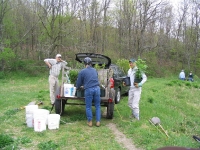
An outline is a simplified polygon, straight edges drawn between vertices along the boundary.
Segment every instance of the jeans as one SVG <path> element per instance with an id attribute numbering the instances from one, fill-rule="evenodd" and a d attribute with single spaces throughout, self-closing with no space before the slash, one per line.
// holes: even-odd
<path id="1" fill-rule="evenodd" d="M 86 89 L 85 90 L 85 94 L 84 92 L 85 96 L 86 110 L 86 114 L 88 122 L 92 120 L 93 117 L 92 112 L 92 102 L 94 102 L 96 114 L 96 122 L 100 122 L 101 116 L 101 108 L 100 101 L 101 103 L 100 96 L 100 87 L 98 86 L 94 87 Z"/>

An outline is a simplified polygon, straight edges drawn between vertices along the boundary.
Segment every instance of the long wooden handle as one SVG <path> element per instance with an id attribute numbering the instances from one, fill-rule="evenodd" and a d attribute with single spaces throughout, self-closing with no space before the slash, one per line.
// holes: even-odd
<path id="1" fill-rule="evenodd" d="M 167 133 L 160 124 L 158 124 L 159 126 L 160 127 L 167 137 L 169 137 Z"/>
<path id="2" fill-rule="evenodd" d="M 164 133 L 162 132 L 161 132 L 155 124 L 150 120 L 148 121 L 154 126 L 155 126 L 158 131 L 162 134 Z"/>

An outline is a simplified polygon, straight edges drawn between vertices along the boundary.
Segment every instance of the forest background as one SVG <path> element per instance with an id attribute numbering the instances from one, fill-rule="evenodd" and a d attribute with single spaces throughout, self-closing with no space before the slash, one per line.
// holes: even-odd
<path id="1" fill-rule="evenodd" d="M 41 68 L 45 66 L 43 62 L 44 58 L 54 58 L 57 53 L 61 53 L 64 59 L 72 65 L 75 64 L 75 53 L 84 52 L 100 53 L 109 56 L 114 64 L 118 59 L 141 58 L 145 60 L 149 67 L 148 76 L 161 77 L 167 77 L 177 75 L 177 79 L 180 71 L 184 69 L 187 75 L 191 70 L 196 76 L 200 76 L 200 25 L 200 0 L 182 0 L 177 5 L 173 5 L 167 0 L 76 0 L 0 0 L 0 78 L 4 77 L 6 73 L 20 71 L 34 76 L 38 74 Z"/>

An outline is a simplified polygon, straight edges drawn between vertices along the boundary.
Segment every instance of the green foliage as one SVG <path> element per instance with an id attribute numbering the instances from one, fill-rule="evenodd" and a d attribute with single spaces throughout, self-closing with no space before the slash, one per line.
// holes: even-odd
<path id="1" fill-rule="evenodd" d="M 45 66 L 44 66 L 44 62 L 29 60 L 23 60 L 17 59 L 9 63 L 10 70 L 14 76 L 16 73 L 17 77 L 20 73 L 20 75 L 25 77 L 30 76 L 38 76 L 43 74 L 47 71 L 47 67 Z M 42 64 L 43 66 L 41 66 Z"/>
<path id="2" fill-rule="evenodd" d="M 4 71 L 1 71 L 0 74 L 0 79 L 5 79 L 5 75 Z"/>
<path id="3" fill-rule="evenodd" d="M 100 66 L 99 64 L 95 64 L 94 67 L 97 71 L 98 70 L 105 68 L 105 64 L 104 64 Z"/>
<path id="4" fill-rule="evenodd" d="M 14 143 L 14 139 L 13 138 L 6 134 L 0 134 L 0 148 L 3 148 L 13 143 Z"/>
<path id="5" fill-rule="evenodd" d="M 33 141 L 28 137 L 23 137 L 18 139 L 17 138 L 18 142 L 21 142 L 19 143 L 23 144 L 31 143 Z"/>
<path id="6" fill-rule="evenodd" d="M 51 141 L 45 142 L 43 142 L 38 144 L 38 148 L 41 150 L 56 150 L 58 146 L 58 144 L 57 144 L 50 140 Z"/>
<path id="7" fill-rule="evenodd" d="M 11 48 L 4 48 L 4 51 L 0 52 L 0 60 L 6 60 L 6 61 L 15 57 L 15 55 Z"/>
<path id="8" fill-rule="evenodd" d="M 142 73 L 146 73 L 147 71 L 148 66 L 146 65 L 146 61 L 143 60 L 139 58 L 136 62 L 136 65 L 138 69 L 137 70 L 135 76 L 135 78 L 140 79 L 142 78 Z"/>
<path id="9" fill-rule="evenodd" d="M 46 90 L 40 90 L 38 93 L 37 98 L 39 101 L 43 101 L 44 100 L 47 93 L 49 93 L 49 91 L 48 90 L 44 91 Z"/>
<path id="10" fill-rule="evenodd" d="M 74 68 L 78 70 L 81 70 L 85 68 L 85 65 L 82 63 L 75 61 L 77 62 L 70 61 L 69 63 L 68 61 L 68 66 L 71 66 L 69 67 Z"/>
<path id="11" fill-rule="evenodd" d="M 75 83 L 77 80 L 79 71 L 74 69 L 70 70 L 68 75 L 70 80 L 72 84 L 76 84 Z"/>
<path id="12" fill-rule="evenodd" d="M 130 67 L 129 64 L 129 60 L 125 59 L 118 59 L 116 63 L 125 73 L 127 73 Z"/>

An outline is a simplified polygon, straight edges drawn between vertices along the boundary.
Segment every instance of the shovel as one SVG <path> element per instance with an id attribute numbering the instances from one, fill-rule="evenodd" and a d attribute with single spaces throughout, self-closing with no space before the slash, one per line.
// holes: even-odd
<path id="1" fill-rule="evenodd" d="M 33 105 L 39 105 L 37 106 L 42 105 L 43 105 L 43 102 L 41 101 L 36 104 L 36 101 L 32 101 L 34 102 L 30 102 L 28 105 L 20 107 L 21 108 L 17 108 L 14 110 L 18 110 L 17 111 L 25 109 L 26 106 Z"/>
<path id="2" fill-rule="evenodd" d="M 169 137 L 167 133 L 163 128 L 160 123 L 160 119 L 158 117 L 154 117 L 150 120 L 149 120 L 152 124 L 156 126 L 157 125 L 160 127 L 167 137 Z"/>

